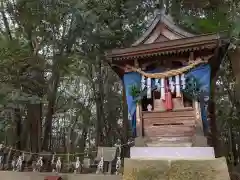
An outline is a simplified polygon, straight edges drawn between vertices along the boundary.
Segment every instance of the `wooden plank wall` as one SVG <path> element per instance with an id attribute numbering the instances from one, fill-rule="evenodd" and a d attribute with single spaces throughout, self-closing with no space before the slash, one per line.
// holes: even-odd
<path id="1" fill-rule="evenodd" d="M 196 113 L 194 109 L 195 108 L 186 108 L 184 109 L 175 111 L 163 112 L 142 112 L 143 130 L 143 135 L 149 139 L 164 138 L 173 138 L 171 137 L 178 138 L 191 138 L 195 134 L 196 120 Z"/>

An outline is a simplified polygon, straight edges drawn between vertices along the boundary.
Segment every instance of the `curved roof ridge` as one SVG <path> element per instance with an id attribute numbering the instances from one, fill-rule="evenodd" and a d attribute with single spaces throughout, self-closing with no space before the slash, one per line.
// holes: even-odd
<path id="1" fill-rule="evenodd" d="M 177 33 L 186 37 L 192 37 L 196 35 L 191 33 L 190 33 L 184 30 L 174 22 L 173 17 L 170 15 L 163 15 L 162 17 L 162 21 L 164 21 L 164 22 L 167 26 L 171 28 L 171 30 L 172 30 Z"/>
<path id="2" fill-rule="evenodd" d="M 168 15 L 166 15 L 164 11 L 158 11 L 156 14 L 156 15 L 150 26 L 148 28 L 142 35 L 141 37 L 132 44 L 132 46 L 136 46 L 142 43 L 146 38 L 150 36 L 150 35 L 154 30 L 156 26 L 160 23 L 162 23 L 166 25 L 169 30 L 178 35 L 182 37 L 182 38 L 187 37 L 192 37 L 196 35 L 187 32 L 182 29 L 177 25 L 176 24 L 173 20 L 172 16 Z"/>

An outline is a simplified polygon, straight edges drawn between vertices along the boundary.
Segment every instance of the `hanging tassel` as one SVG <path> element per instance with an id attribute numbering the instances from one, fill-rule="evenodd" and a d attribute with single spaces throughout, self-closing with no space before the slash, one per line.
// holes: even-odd
<path id="1" fill-rule="evenodd" d="M 184 72 L 181 76 L 181 81 L 182 89 L 184 90 L 186 88 L 186 84 L 185 80 L 186 80 Z"/>
<path id="2" fill-rule="evenodd" d="M 151 97 L 151 78 L 147 78 L 147 98 L 150 99 Z"/>
<path id="3" fill-rule="evenodd" d="M 146 86 L 145 83 L 145 78 L 146 77 L 142 76 L 141 83 L 141 90 L 144 90 Z"/>
<path id="4" fill-rule="evenodd" d="M 157 91 L 160 92 L 161 86 L 159 82 L 159 79 L 155 79 L 155 86 L 157 87 Z"/>
<path id="5" fill-rule="evenodd" d="M 165 100 L 165 80 L 163 77 L 161 80 L 161 100 Z"/>
<path id="6" fill-rule="evenodd" d="M 175 89 L 173 79 L 172 77 L 169 77 L 169 82 L 171 93 L 174 93 Z"/>
<path id="7" fill-rule="evenodd" d="M 180 84 L 180 78 L 178 74 L 176 77 L 175 75 L 176 85 L 176 97 L 181 97 Z"/>

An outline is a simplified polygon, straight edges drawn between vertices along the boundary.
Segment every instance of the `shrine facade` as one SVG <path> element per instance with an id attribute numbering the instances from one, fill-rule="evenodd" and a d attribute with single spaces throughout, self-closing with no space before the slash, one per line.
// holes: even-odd
<path id="1" fill-rule="evenodd" d="M 195 146 L 196 142 L 196 135 L 199 135 L 204 143 L 200 146 L 207 146 L 206 135 L 209 130 L 209 123 L 207 107 L 210 93 L 210 88 L 211 80 L 216 72 L 228 45 L 228 42 L 224 40 L 223 36 L 219 34 L 210 34 L 194 35 L 183 30 L 175 24 L 170 16 L 158 13 L 148 29 L 130 48 L 114 49 L 106 54 L 107 60 L 111 67 L 123 80 L 129 112 L 129 119 L 131 122 L 134 136 L 140 137 L 144 137 L 147 146 L 160 146 L 164 142 L 173 142 L 172 145 L 178 142 L 184 142 L 184 146 Z"/>

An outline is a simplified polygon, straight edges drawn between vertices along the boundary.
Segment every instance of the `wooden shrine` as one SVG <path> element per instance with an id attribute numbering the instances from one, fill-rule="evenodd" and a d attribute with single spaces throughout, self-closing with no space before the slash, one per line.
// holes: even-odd
<path id="1" fill-rule="evenodd" d="M 132 72 L 138 72 L 142 75 L 141 86 L 147 87 L 147 95 L 142 99 L 140 104 L 137 104 L 136 112 L 137 130 L 137 137 L 145 137 L 147 146 L 160 146 L 164 142 L 175 142 L 171 145 L 177 144 L 177 142 L 184 142 L 186 146 L 194 146 L 194 140 L 197 134 L 202 137 L 204 143 L 204 135 L 202 125 L 201 114 L 199 102 L 188 99 L 184 96 L 180 90 L 185 84 L 184 70 L 189 67 L 192 68 L 200 64 L 209 63 L 211 67 L 211 75 L 213 76 L 219 66 L 220 62 L 228 44 L 220 34 L 211 34 L 195 35 L 187 32 L 176 26 L 171 17 L 161 13 L 158 13 L 147 31 L 129 48 L 115 49 L 106 54 L 107 59 L 113 70 L 122 78 L 125 73 Z M 157 73 L 158 79 L 155 83 L 159 85 L 159 90 L 155 91 L 149 88 L 156 79 L 155 74 L 148 73 L 145 77 L 144 72 L 153 70 L 160 67 L 163 73 Z"/>

